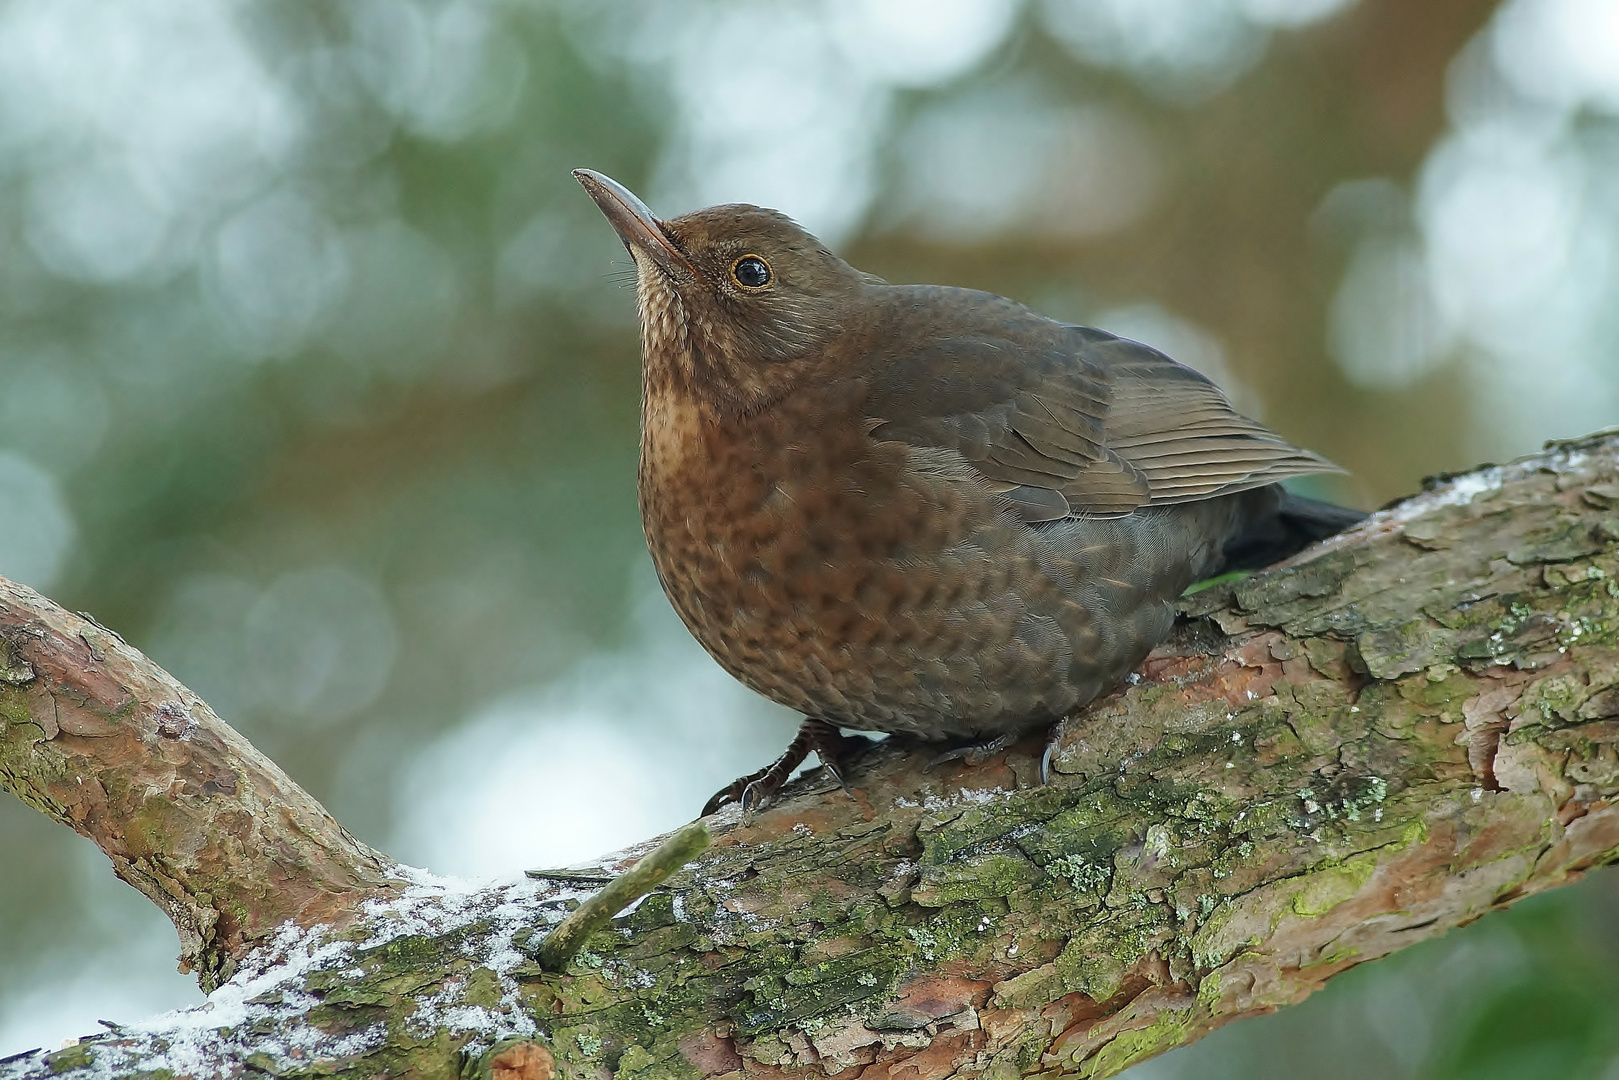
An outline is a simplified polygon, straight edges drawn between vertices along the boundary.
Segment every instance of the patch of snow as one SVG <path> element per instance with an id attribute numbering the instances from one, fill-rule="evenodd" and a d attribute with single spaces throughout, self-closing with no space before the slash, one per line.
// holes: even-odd
<path id="1" fill-rule="evenodd" d="M 237 974 L 196 1008 L 173 1011 L 93 1039 L 91 1076 L 108 1078 L 134 1070 L 166 1069 L 178 1075 L 212 1075 L 221 1062 L 238 1062 L 257 1052 L 288 1068 L 306 1067 L 314 1061 L 352 1058 L 380 1048 L 388 1037 L 380 1023 L 343 1037 L 332 1036 L 303 1021 L 323 998 L 304 989 L 310 976 L 323 970 L 361 979 L 360 953 L 413 934 L 438 939 L 481 922 L 488 929 L 464 941 L 464 953 L 499 979 L 502 1000 L 492 1009 L 465 1002 L 466 978 L 453 978 L 420 1000 L 409 1027 L 450 1030 L 470 1038 L 465 1049 L 475 1055 L 502 1038 L 535 1033 L 534 1020 L 521 1008 L 515 971 L 529 960 L 513 942 L 517 932 L 541 930 L 561 920 L 567 900 L 584 900 L 594 889 L 530 878 L 482 887 L 404 867 L 399 875 L 409 884 L 398 897 L 366 903 L 359 925 L 369 932 L 362 941 L 333 939 L 325 926 L 308 930 L 288 924 L 243 963 Z"/>
<path id="2" fill-rule="evenodd" d="M 925 809 L 932 812 L 937 812 L 962 806 L 979 805 L 992 801 L 996 798 L 1007 794 L 1006 790 L 998 786 L 990 789 L 964 789 L 951 794 L 948 798 L 930 794 L 924 798 L 921 805 Z"/>
<path id="3" fill-rule="evenodd" d="M 1557 447 L 1549 451 L 1529 456 L 1504 465 L 1491 465 L 1455 477 L 1429 491 L 1412 496 L 1386 509 L 1373 513 L 1364 521 L 1307 549 L 1282 565 L 1300 565 L 1333 551 L 1360 542 L 1371 536 L 1394 532 L 1425 516 L 1447 507 L 1466 505 L 1480 496 L 1497 492 L 1510 483 L 1547 470 L 1559 473 L 1574 472 L 1584 467 L 1592 456 L 1583 448 Z"/>
<path id="4" fill-rule="evenodd" d="M 1466 505 L 1478 496 L 1499 490 L 1508 479 L 1505 466 L 1493 466 L 1452 479 L 1431 491 L 1414 496 L 1387 510 L 1373 516 L 1370 520 L 1385 524 L 1403 524 L 1447 506 Z"/>

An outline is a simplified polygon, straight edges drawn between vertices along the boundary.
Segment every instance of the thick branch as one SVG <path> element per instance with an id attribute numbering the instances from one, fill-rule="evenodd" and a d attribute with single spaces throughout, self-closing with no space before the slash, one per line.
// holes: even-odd
<path id="1" fill-rule="evenodd" d="M 531 958 L 544 932 L 636 854 L 615 857 L 601 875 L 559 874 L 483 890 L 429 879 L 354 910 L 386 870 L 344 892 L 330 881 L 284 909 L 304 920 L 323 903 L 350 920 L 341 931 L 287 929 L 199 1012 L 101 1036 L 0 1067 L 0 1076 L 41 1077 L 81 1070 L 445 1075 L 467 1066 L 498 1076 L 682 1076 L 915 1071 L 917 1077 L 1058 1073 L 1104 1077 L 1234 1019 L 1297 1002 L 1335 975 L 1619 858 L 1619 437 L 1606 435 L 1443 484 L 1292 564 L 1192 596 L 1179 637 L 1149 660 L 1139 680 L 1069 723 L 1051 786 L 1034 787 L 1038 738 L 977 768 L 924 771 L 926 756 L 892 744 L 872 750 L 851 776 L 852 791 L 809 789 L 748 823 L 716 817 L 716 846 L 600 934 L 557 975 Z M 140 703 L 86 714 L 140 729 L 118 753 L 74 757 L 89 778 L 155 769 L 132 759 L 171 751 L 156 733 L 156 709 L 171 696 L 195 716 L 204 710 L 164 677 L 150 675 L 162 693 L 121 689 L 99 701 Z M 60 772 L 33 800 L 126 848 L 153 799 L 98 797 L 99 825 L 71 812 L 77 781 Z M 40 775 L 13 747 L 20 728 L 33 755 L 112 743 L 57 733 L 7 707 L 6 776 Z M 241 796 L 192 794 L 199 815 L 176 826 L 206 839 L 221 831 L 201 807 L 234 807 Z M 321 867 L 370 857 L 327 824 Z M 213 727 L 221 750 L 274 773 L 225 729 Z M 228 864 L 257 848 L 213 840 Z M 227 880 L 254 880 L 251 867 L 211 870 Z M 37 683 L 66 684 L 37 666 Z"/>
<path id="2" fill-rule="evenodd" d="M 345 832 L 319 804 L 178 682 L 93 619 L 65 611 L 23 586 L 0 579 L 0 787 L 92 840 L 111 858 L 117 874 L 155 902 L 175 924 L 181 940 L 183 966 L 197 969 L 205 990 L 229 978 L 240 959 L 289 921 L 302 926 L 344 921 L 364 898 L 384 893 L 392 863 Z"/>

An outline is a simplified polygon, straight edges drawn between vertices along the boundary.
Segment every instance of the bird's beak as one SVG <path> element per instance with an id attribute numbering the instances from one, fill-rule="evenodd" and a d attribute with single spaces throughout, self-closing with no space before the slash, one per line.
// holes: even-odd
<path id="1" fill-rule="evenodd" d="M 593 170 L 580 168 L 572 172 L 598 206 L 632 255 L 643 254 L 666 270 L 698 277 L 697 272 L 685 255 L 674 245 L 665 232 L 662 224 L 642 201 L 625 187 L 607 176 Z"/>

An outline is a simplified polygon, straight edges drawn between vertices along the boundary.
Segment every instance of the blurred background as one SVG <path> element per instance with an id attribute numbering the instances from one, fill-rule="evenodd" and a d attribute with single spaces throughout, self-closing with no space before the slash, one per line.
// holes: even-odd
<path id="1" fill-rule="evenodd" d="M 981 286 L 1157 345 L 1223 382 L 1241 407 L 1353 471 L 1323 493 L 1369 508 L 1415 488 L 1420 478 L 1619 422 L 1619 10 L 1616 0 L 607 0 L 140 0 L 0 0 L 0 571 L 112 626 L 190 685 L 369 842 L 443 874 L 494 875 L 582 859 L 685 821 L 711 791 L 778 752 L 795 722 L 723 676 L 687 637 L 655 587 L 635 507 L 638 362 L 628 258 L 568 170 L 589 165 L 624 180 L 666 216 L 718 201 L 747 200 L 785 209 L 863 268 L 892 279 Z M 1132 1077 L 1619 1077 L 1619 881 L 1604 875 L 1344 977 L 1306 1005 L 1238 1026 L 1138 1069 Z M 200 999 L 174 967 L 174 932 L 85 842 L 0 795 L 0 1056 Z"/>

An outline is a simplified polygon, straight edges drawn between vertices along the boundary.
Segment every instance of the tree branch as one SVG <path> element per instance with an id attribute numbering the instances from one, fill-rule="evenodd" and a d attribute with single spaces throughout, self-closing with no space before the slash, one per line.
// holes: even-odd
<path id="1" fill-rule="evenodd" d="M 978 767 L 925 771 L 926 754 L 884 743 L 857 764 L 848 793 L 801 781 L 793 798 L 743 824 L 730 812 L 709 819 L 716 845 L 589 941 L 559 974 L 533 959 L 543 934 L 653 843 L 605 861 L 600 873 L 558 873 L 484 889 L 418 875 L 392 890 L 388 868 L 188 694 L 111 635 L 13 587 L 4 619 L 10 685 L 0 693 L 0 782 L 102 844 L 123 872 L 182 907 L 221 972 L 240 955 L 243 969 L 201 1008 L 0 1065 L 4 1078 L 168 1070 L 177 1074 L 589 1076 L 698 1076 L 877 1070 L 866 1075 L 1108 1075 L 1231 1021 L 1299 1001 L 1333 976 L 1619 858 L 1619 435 L 1609 433 L 1447 481 L 1285 566 L 1189 597 L 1186 621 L 1131 685 L 1069 722 L 1049 787 L 1034 786 L 1036 739 Z"/>
<path id="2" fill-rule="evenodd" d="M 392 862 L 353 838 L 312 798 L 178 682 L 93 619 L 65 611 L 27 588 L 0 578 L 0 787 L 92 840 L 111 858 L 116 873 L 163 909 L 180 934 L 182 969 L 195 969 L 205 991 L 230 978 L 240 960 L 289 921 L 301 926 L 344 922 L 363 899 L 386 893 Z"/>

